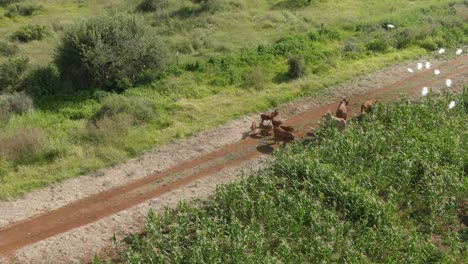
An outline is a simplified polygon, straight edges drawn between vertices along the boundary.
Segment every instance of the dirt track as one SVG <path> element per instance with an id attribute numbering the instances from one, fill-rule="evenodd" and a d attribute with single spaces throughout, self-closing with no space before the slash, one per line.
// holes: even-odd
<path id="1" fill-rule="evenodd" d="M 12 255 L 14 251 L 26 246 L 81 226 L 88 224 L 126 209 L 163 194 L 187 185 L 199 179 L 237 165 L 249 160 L 272 152 L 274 148 L 271 144 L 271 139 L 254 136 L 248 136 L 241 140 L 217 150 L 158 173 L 152 174 L 128 184 L 99 193 L 77 201 L 60 208 L 9 225 L 0 230 L 0 255 Z M 438 84 L 442 87 L 445 79 L 450 78 L 454 79 L 458 76 L 465 76 L 468 72 L 468 56 L 464 55 L 454 60 L 438 65 L 434 65 L 430 70 L 420 71 L 408 77 L 377 89 L 354 95 L 350 97 L 350 102 L 360 102 L 368 98 L 375 98 L 383 102 L 393 100 L 401 93 L 411 94 L 420 92 L 422 87 Z M 336 98 L 334 103 L 311 108 L 288 119 L 286 125 L 294 126 L 299 136 L 306 135 L 312 127 L 316 126 L 319 118 L 328 111 L 333 111 L 340 98 Z M 358 103 L 351 103 L 351 111 L 355 113 L 360 109 Z M 437 67 L 442 73 L 438 76 L 434 76 L 433 71 Z"/>

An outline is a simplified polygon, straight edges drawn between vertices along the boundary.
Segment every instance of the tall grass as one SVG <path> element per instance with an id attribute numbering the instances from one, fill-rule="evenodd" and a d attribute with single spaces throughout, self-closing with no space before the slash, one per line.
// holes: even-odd
<path id="1" fill-rule="evenodd" d="M 403 98 L 396 103 L 376 108 L 373 115 L 361 122 L 352 122 L 343 133 L 339 133 L 331 124 L 325 123 L 316 132 L 315 136 L 276 152 L 274 161 L 265 169 L 251 174 L 239 183 L 229 184 L 218 188 L 213 198 L 202 202 L 183 203 L 159 216 L 149 212 L 143 233 L 129 236 L 125 239 L 128 250 L 120 253 L 117 262 L 138 263 L 173 262 L 178 263 L 253 262 L 320 263 L 344 262 L 359 263 L 461 263 L 467 260 L 466 229 L 459 229 L 458 207 L 466 200 L 467 148 L 466 134 L 468 130 L 466 96 L 445 95 L 439 96 L 431 95 L 420 103 L 413 103 Z M 449 110 L 447 106 L 452 99 L 458 106 Z"/>

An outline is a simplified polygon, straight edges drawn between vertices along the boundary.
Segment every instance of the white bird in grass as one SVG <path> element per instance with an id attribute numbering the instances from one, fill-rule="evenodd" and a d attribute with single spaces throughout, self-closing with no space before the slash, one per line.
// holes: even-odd
<path id="1" fill-rule="evenodd" d="M 460 55 L 463 51 L 462 49 L 457 49 L 456 54 L 456 55 Z"/>
<path id="2" fill-rule="evenodd" d="M 435 75 L 439 75 L 441 73 L 440 70 L 436 69 L 435 68 L 434 73 Z"/>
<path id="3" fill-rule="evenodd" d="M 407 68 L 408 72 L 413 73 L 414 72 L 412 68 L 408 68 L 408 70 Z"/>
<path id="4" fill-rule="evenodd" d="M 387 28 L 392 29 L 396 27 L 392 24 L 387 24 Z"/>
<path id="5" fill-rule="evenodd" d="M 430 69 L 431 65 L 431 63 L 427 62 L 425 62 L 425 67 L 426 69 Z"/>
<path id="6" fill-rule="evenodd" d="M 451 87 L 452 83 L 452 80 L 450 79 L 446 79 L 446 85 L 447 87 Z"/>
<path id="7" fill-rule="evenodd" d="M 446 49 L 442 48 L 437 52 L 440 54 L 444 53 L 446 51 L 444 50 Z"/>
<path id="8" fill-rule="evenodd" d="M 452 100 L 449 104 L 448 109 L 451 109 L 455 107 L 455 102 L 453 101 Z"/>
<path id="9" fill-rule="evenodd" d="M 418 63 L 417 65 L 417 69 L 420 70 L 421 70 L 423 66 L 422 63 Z"/>
<path id="10" fill-rule="evenodd" d="M 422 96 L 426 96 L 429 92 L 428 87 L 423 87 L 422 89 L 422 93 L 421 91 Z"/>

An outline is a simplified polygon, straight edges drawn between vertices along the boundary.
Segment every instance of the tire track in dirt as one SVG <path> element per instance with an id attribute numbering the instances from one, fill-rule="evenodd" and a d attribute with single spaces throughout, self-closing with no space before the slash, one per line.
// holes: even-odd
<path id="1" fill-rule="evenodd" d="M 159 173 L 153 174 L 126 185 L 103 192 L 75 202 L 55 210 L 10 225 L 0 230 L 0 254 L 7 254 L 25 246 L 95 221 L 136 205 L 149 199 L 156 197 L 206 176 L 239 164 L 245 161 L 259 156 L 265 153 L 271 153 L 274 148 L 263 139 L 259 141 L 252 137 L 248 137 L 241 141 L 227 146 L 213 152 Z M 466 55 L 437 66 L 443 73 L 435 77 L 431 70 L 419 72 L 407 78 L 368 92 L 351 96 L 350 101 L 356 102 L 375 97 L 382 101 L 387 101 L 396 98 L 395 92 L 413 93 L 430 84 L 454 76 L 468 73 L 468 61 Z M 337 104 L 335 103 L 308 110 L 289 119 L 287 124 L 297 127 L 297 135 L 301 137 L 310 131 L 310 127 L 315 127 L 321 116 L 331 110 L 335 110 Z M 351 108 L 352 112 L 357 112 L 355 108 L 352 104 Z"/>

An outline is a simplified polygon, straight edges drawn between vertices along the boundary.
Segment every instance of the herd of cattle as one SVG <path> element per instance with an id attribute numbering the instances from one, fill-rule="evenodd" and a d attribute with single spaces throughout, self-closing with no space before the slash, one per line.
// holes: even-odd
<path id="1" fill-rule="evenodd" d="M 270 113 L 264 113 L 260 115 L 261 121 L 258 126 L 255 121 L 253 121 L 250 128 L 253 133 L 256 133 L 256 130 L 259 129 L 262 136 L 269 136 L 273 131 L 273 138 L 276 144 L 280 142 L 284 142 L 284 145 L 294 140 L 296 137 L 293 132 L 294 128 L 287 126 L 282 125 L 282 121 L 275 119 L 279 116 L 279 112 L 277 109 Z M 334 125 L 339 131 L 343 131 L 345 129 L 348 115 L 348 110 L 349 102 L 347 99 L 343 99 L 339 104 L 336 111 L 335 116 L 332 116 L 333 121 Z M 375 100 L 366 100 L 361 106 L 361 115 L 364 113 L 369 114 L 372 110 L 372 106 L 379 102 Z M 264 121 L 270 121 L 266 126 L 264 123 Z"/>

